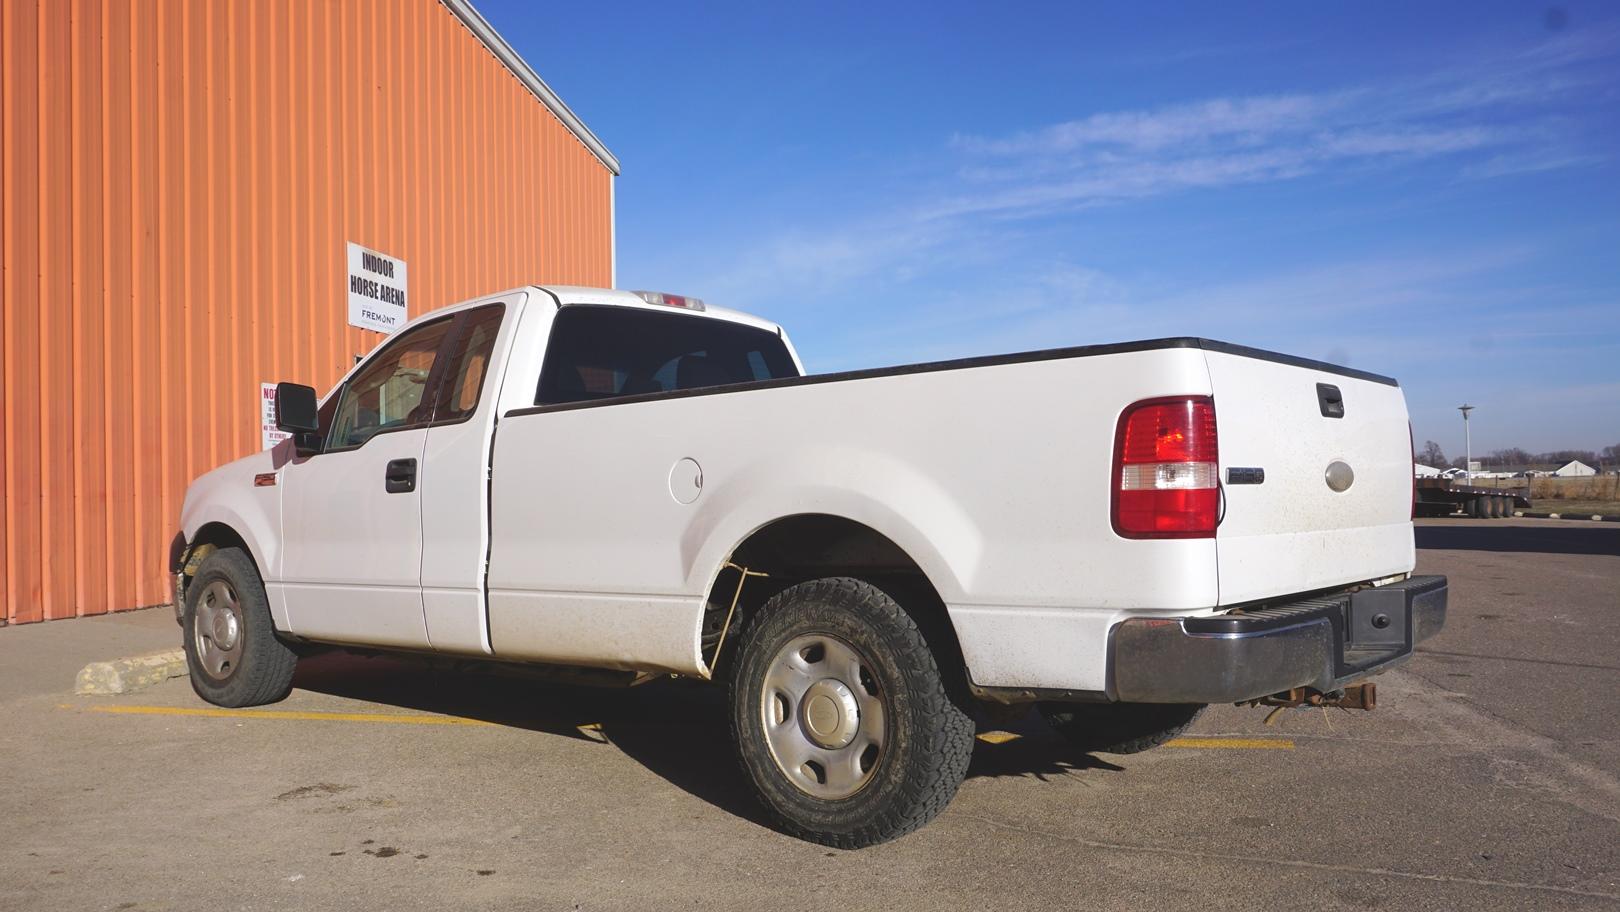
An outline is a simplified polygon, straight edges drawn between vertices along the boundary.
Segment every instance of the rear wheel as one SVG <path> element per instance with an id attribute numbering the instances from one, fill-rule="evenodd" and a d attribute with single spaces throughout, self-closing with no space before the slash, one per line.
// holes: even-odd
<path id="1" fill-rule="evenodd" d="M 1503 517 L 1513 517 L 1515 508 L 1514 500 L 1510 497 L 1501 497 L 1499 500 L 1499 515 Z"/>
<path id="2" fill-rule="evenodd" d="M 732 728 L 741 763 L 763 803 L 784 833 L 840 848 L 864 847 L 896 838 L 927 823 L 947 805 L 964 778 L 973 747 L 973 721 L 949 698 L 939 666 L 915 621 L 887 594 L 868 583 L 848 578 L 829 578 L 798 584 L 776 595 L 746 624 L 731 683 Z"/>
<path id="3" fill-rule="evenodd" d="M 183 618 L 184 646 L 193 687 L 198 695 L 212 704 L 230 707 L 250 706 L 279 701 L 289 693 L 297 656 L 276 637 L 264 588 L 252 560 L 238 547 L 214 550 L 204 560 L 186 590 Z"/>
<path id="4" fill-rule="evenodd" d="M 1049 725 L 1073 745 L 1084 751 L 1118 754 L 1133 754 L 1160 746 L 1183 733 L 1206 708 L 1206 704 L 1140 704 L 1124 703 L 1102 704 L 1040 703 L 1039 708 Z"/>

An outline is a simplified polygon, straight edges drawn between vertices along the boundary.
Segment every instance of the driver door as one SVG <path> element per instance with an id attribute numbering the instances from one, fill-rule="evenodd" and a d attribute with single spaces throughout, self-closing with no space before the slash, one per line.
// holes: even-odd
<path id="1" fill-rule="evenodd" d="M 283 590 L 291 632 L 314 640 L 425 649 L 429 647 L 421 591 L 423 455 L 434 406 L 434 391 L 442 372 L 441 351 L 453 325 L 453 315 L 409 328 L 378 351 L 334 394 L 337 400 L 321 453 L 293 461 L 283 468 Z"/>

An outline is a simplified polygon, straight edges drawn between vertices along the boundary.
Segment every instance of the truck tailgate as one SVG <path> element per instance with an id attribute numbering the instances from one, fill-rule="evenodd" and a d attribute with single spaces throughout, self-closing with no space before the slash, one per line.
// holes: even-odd
<path id="1" fill-rule="evenodd" d="M 1342 373 L 1311 364 L 1270 360 L 1237 351 L 1206 351 L 1215 402 L 1224 512 L 1216 536 L 1220 604 L 1229 605 L 1369 580 L 1411 571 L 1415 557 L 1411 522 L 1412 476 L 1410 429 L 1402 390 L 1392 380 L 1358 372 Z"/>

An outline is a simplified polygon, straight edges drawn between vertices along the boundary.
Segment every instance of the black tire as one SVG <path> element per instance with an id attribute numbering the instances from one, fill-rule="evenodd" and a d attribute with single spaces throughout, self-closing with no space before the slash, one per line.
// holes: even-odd
<path id="1" fill-rule="evenodd" d="M 1468 513 L 1471 518 L 1488 518 L 1488 508 L 1484 497 L 1476 497 L 1469 501 Z"/>
<path id="2" fill-rule="evenodd" d="M 241 707 L 267 704 L 284 699 L 289 693 L 298 656 L 275 633 L 263 584 L 251 559 L 239 548 L 222 548 L 207 555 L 187 588 L 182 620 L 184 645 L 192 687 L 203 700 L 224 707 Z M 206 623 L 199 637 L 198 622 L 199 610 L 213 618 L 223 611 L 233 616 L 235 622 Z M 234 611 L 224 593 L 235 597 Z"/>
<path id="3" fill-rule="evenodd" d="M 849 850 L 889 841 L 921 827 L 945 808 L 965 777 L 974 744 L 974 726 L 968 714 L 949 696 L 941 670 L 916 621 L 892 597 L 869 583 L 849 578 L 828 578 L 797 584 L 775 595 L 745 623 L 731 678 L 731 727 L 740 762 L 777 827 L 790 836 Z M 844 706 L 831 716 L 856 739 L 830 750 L 814 742 L 816 687 L 837 687 L 847 676 L 857 679 L 822 707 Z M 791 762 L 778 763 L 775 745 L 789 746 L 788 741 L 803 748 L 810 759 L 790 772 Z M 789 661 L 798 663 L 806 690 L 790 695 L 780 671 Z M 876 718 L 880 744 L 865 744 L 867 725 Z M 837 796 L 838 777 L 856 790 Z M 814 780 L 817 769 L 826 775 L 819 784 Z M 836 671 L 856 667 L 854 674 Z"/>
<path id="4" fill-rule="evenodd" d="M 1504 518 L 1511 518 L 1514 514 L 1515 505 L 1511 497 L 1500 497 L 1498 500 L 1498 515 Z"/>
<path id="5" fill-rule="evenodd" d="M 1039 708 L 1049 725 L 1073 745 L 1088 753 L 1134 754 L 1160 746 L 1183 733 L 1205 710 L 1207 704 L 1157 704 L 1125 703 L 1103 704 L 1068 703 L 1040 703 Z"/>

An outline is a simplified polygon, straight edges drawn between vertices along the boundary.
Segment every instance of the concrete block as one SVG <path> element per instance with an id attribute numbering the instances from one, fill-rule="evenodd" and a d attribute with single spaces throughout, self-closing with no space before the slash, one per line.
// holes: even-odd
<path id="1" fill-rule="evenodd" d="M 91 663 L 78 672 L 74 693 L 85 695 L 104 695 L 132 693 L 156 685 L 170 678 L 187 675 L 186 659 L 183 650 L 175 649 L 158 653 Z"/>

